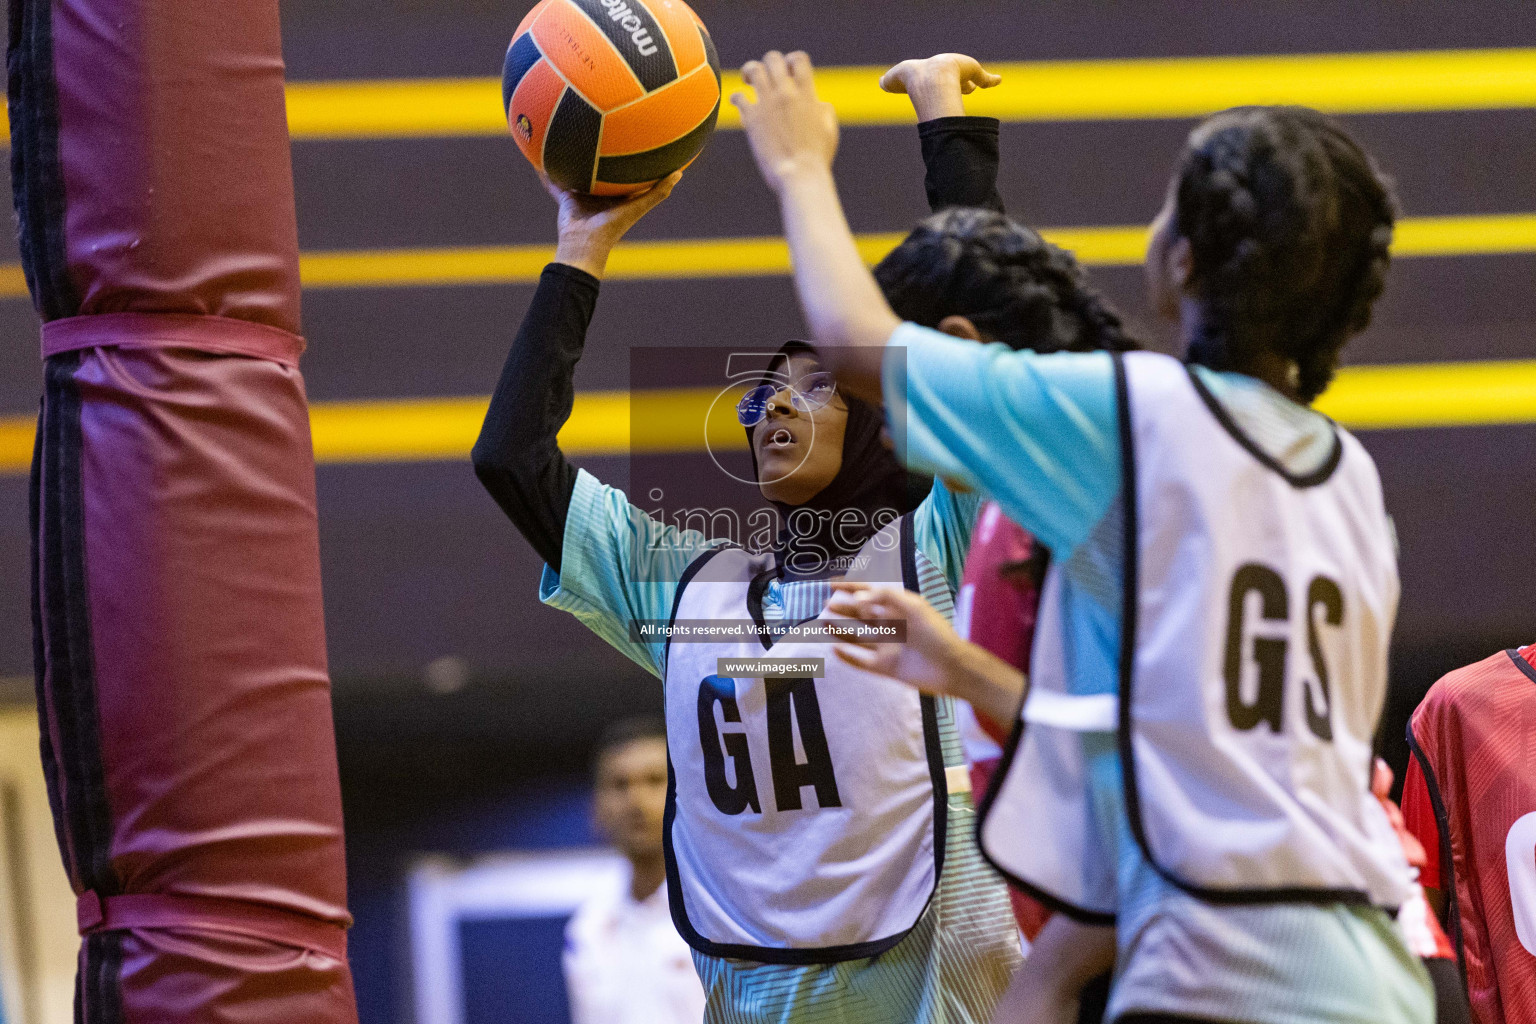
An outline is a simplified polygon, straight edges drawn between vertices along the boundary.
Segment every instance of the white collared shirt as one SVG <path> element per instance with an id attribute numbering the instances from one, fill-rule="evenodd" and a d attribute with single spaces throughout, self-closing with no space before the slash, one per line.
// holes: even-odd
<path id="1" fill-rule="evenodd" d="M 604 891 L 582 904 L 567 926 L 563 961 L 573 1024 L 698 1024 L 703 1018 L 705 997 L 693 964 L 690 949 L 676 930 L 669 913 L 666 883 L 641 902 L 631 898 L 629 873 L 622 874 L 618 889 Z"/>

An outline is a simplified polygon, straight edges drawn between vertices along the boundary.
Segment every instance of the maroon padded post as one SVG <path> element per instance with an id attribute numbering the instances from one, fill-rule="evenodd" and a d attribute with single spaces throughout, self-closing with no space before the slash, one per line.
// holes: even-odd
<path id="1" fill-rule="evenodd" d="M 24 269 L 44 326 L 45 388 L 33 471 L 34 613 L 42 752 L 62 855 L 80 900 L 79 1018 L 88 1024 L 353 1023 L 357 1017 L 345 950 L 346 906 L 342 822 L 323 628 L 313 465 L 300 356 L 298 259 L 276 0 L 12 0 L 9 76 L 14 188 Z"/>

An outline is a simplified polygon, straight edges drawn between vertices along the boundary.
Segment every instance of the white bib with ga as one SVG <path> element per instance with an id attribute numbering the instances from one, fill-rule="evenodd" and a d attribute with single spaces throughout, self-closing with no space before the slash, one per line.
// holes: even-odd
<path id="1" fill-rule="evenodd" d="M 1125 573 L 1119 684 L 1114 723 L 1131 833 L 1155 869 L 1180 888 L 1215 902 L 1354 902 L 1396 908 L 1409 893 L 1410 872 L 1384 812 L 1369 790 L 1373 737 L 1386 696 L 1388 644 L 1400 595 L 1394 541 L 1374 463 L 1353 436 L 1336 429 L 1333 455 L 1310 475 L 1293 475 L 1246 436 L 1191 369 L 1164 355 L 1133 353 L 1117 359 L 1123 481 Z M 1057 582 L 1046 590 L 1031 686 L 1011 752 L 1008 775 L 993 797 L 982 840 L 990 855 L 1061 904 L 1092 917 L 1114 913 L 1113 867 L 1088 857 L 1073 862 L 1071 846 L 1040 843 L 1039 813 L 1060 814 L 1069 840 L 1089 843 L 1094 811 L 1087 799 L 1088 737 L 1109 725 L 1061 672 L 1068 663 Z"/>
<path id="2" fill-rule="evenodd" d="M 772 556 L 724 547 L 696 559 L 679 584 L 666 660 L 665 697 L 671 779 L 665 833 L 672 913 L 679 930 L 692 947 L 710 955 L 779 963 L 824 963 L 873 956 L 898 943 L 920 919 L 934 893 L 942 866 L 947 795 L 935 704 L 909 687 L 844 664 L 828 642 L 771 642 L 771 637 L 692 643 L 675 631 L 680 624 L 756 622 L 749 595 L 773 565 Z M 847 577 L 917 589 L 910 515 L 873 535 L 856 557 Z M 824 660 L 825 677 L 766 678 L 722 675 L 719 662 L 726 659 Z"/>

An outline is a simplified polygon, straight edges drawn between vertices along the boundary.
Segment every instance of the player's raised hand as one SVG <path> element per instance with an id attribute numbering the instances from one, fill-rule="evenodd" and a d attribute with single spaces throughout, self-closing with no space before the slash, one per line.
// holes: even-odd
<path id="1" fill-rule="evenodd" d="M 988 71 L 973 57 L 956 53 L 943 53 L 924 59 L 911 59 L 900 62 L 885 73 L 880 80 L 881 89 L 891 93 L 909 95 L 921 122 L 941 117 L 965 115 L 962 97 L 980 89 L 990 89 L 1001 83 L 1002 77 Z"/>
<path id="2" fill-rule="evenodd" d="M 980 647 L 963 640 L 950 625 L 922 596 L 897 586 L 837 580 L 828 610 L 834 616 L 862 621 L 905 620 L 906 626 L 905 643 L 850 640 L 838 643 L 833 653 L 847 664 L 898 680 L 926 693 L 956 697 L 970 701 L 977 710 L 1000 722 L 1014 721 L 1026 688 L 1023 674 Z"/>
<path id="3" fill-rule="evenodd" d="M 610 252 L 634 225 L 669 196 L 683 173 L 678 171 L 643 192 L 623 197 L 597 197 L 563 189 L 541 174 L 544 185 L 559 206 L 556 262 L 574 266 L 598 277 L 602 277 Z"/>
<path id="4" fill-rule="evenodd" d="M 757 165 L 770 187 L 780 192 L 786 182 L 802 174 L 828 174 L 838 146 L 838 127 L 834 108 L 817 97 L 812 64 L 807 54 L 797 51 L 786 55 L 772 50 L 759 61 L 748 62 L 742 69 L 743 80 L 755 91 L 755 102 L 738 92 L 730 100 L 738 107 Z"/>
<path id="5" fill-rule="evenodd" d="M 827 610 L 834 616 L 863 621 L 906 620 L 905 643 L 852 640 L 840 642 L 835 648 L 836 655 L 849 664 L 893 678 L 929 693 L 952 695 L 954 669 L 958 662 L 957 649 L 964 643 L 945 619 L 921 596 L 898 586 L 839 581 L 833 584 L 834 593 Z"/>

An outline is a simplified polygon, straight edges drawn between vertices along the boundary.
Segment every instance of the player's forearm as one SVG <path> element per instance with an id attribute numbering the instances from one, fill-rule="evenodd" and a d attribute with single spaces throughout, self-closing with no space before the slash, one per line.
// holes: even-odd
<path id="1" fill-rule="evenodd" d="M 1000 725 L 1010 727 L 1018 715 L 1027 684 L 1023 673 L 978 645 L 957 638 L 952 654 L 949 692 L 968 701 L 977 711 Z"/>
<path id="2" fill-rule="evenodd" d="M 573 377 L 598 295 L 597 282 L 563 265 L 547 267 L 511 349 L 471 456 L 474 468 L 481 483 L 549 566 L 560 569 L 565 521 L 577 473 L 558 447 L 557 434 L 571 412 L 574 398 Z"/>
<path id="3" fill-rule="evenodd" d="M 1017 971 L 994 1016 L 994 1024 L 1069 1024 L 1077 1019 L 1077 1003 L 1086 983 L 1113 967 L 1115 953 L 1114 928 L 1085 925 L 1058 914 L 1050 919 L 1037 937 L 1022 967 Z"/>
<path id="4" fill-rule="evenodd" d="M 881 402 L 881 367 L 885 346 L 900 321 L 891 310 L 859 252 L 838 198 L 835 183 L 829 170 L 815 167 L 801 172 L 786 180 L 780 194 L 781 208 L 794 268 L 794 277 L 802 308 L 823 361 L 838 375 L 840 385 L 857 396 L 873 402 Z"/>

